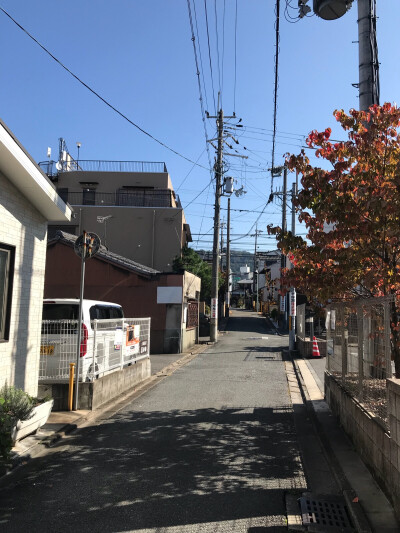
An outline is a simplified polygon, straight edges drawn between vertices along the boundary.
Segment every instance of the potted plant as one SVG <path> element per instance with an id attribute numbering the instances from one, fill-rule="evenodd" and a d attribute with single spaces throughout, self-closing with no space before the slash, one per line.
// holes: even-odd
<path id="1" fill-rule="evenodd" d="M 31 414 L 29 418 L 24 420 L 22 419 L 18 419 L 13 428 L 12 434 L 13 446 L 18 441 L 31 434 L 34 433 L 47 422 L 53 406 L 54 402 L 52 398 L 47 397 L 42 399 L 36 398 L 31 398 L 33 405 Z"/>
<path id="2" fill-rule="evenodd" d="M 46 422 L 53 405 L 53 400 L 45 398 L 41 400 L 32 397 L 22 390 L 12 386 L 4 385 L 0 390 L 0 460 L 6 464 L 9 463 L 11 450 L 15 442 L 27 435 L 34 432 Z"/>

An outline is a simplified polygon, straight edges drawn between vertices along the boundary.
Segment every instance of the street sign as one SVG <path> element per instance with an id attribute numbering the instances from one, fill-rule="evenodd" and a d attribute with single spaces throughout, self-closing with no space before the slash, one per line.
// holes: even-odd
<path id="1" fill-rule="evenodd" d="M 211 301 L 211 318 L 217 318 L 218 314 L 218 299 L 216 298 L 212 298 Z"/>
<path id="2" fill-rule="evenodd" d="M 296 317 L 296 294 L 295 289 L 292 289 L 290 293 L 290 316 L 294 317 L 295 315 Z"/>
<path id="3" fill-rule="evenodd" d="M 101 243 L 100 239 L 97 234 L 83 231 L 85 232 L 77 238 L 74 245 L 74 251 L 81 259 L 85 260 L 94 256 L 98 252 Z"/>

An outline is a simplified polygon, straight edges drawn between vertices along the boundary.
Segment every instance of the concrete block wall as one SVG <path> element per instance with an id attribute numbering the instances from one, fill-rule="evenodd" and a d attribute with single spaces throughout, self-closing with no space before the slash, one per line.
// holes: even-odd
<path id="1" fill-rule="evenodd" d="M 302 356 L 307 358 L 312 357 L 313 351 L 313 340 L 307 339 L 309 338 L 303 339 L 297 335 L 296 342 L 296 346 L 299 352 Z M 321 357 L 326 356 L 327 349 L 326 347 L 327 345 L 326 340 L 321 340 L 317 339 L 318 345 L 319 350 Z"/>
<path id="2" fill-rule="evenodd" d="M 371 471 L 393 505 L 397 516 L 400 520 L 400 476 L 399 471 L 400 459 L 400 380 L 388 380 L 389 396 L 389 402 L 388 406 L 389 412 L 390 432 L 388 432 L 379 419 L 364 409 L 357 400 L 351 397 L 330 373 L 325 373 L 325 394 L 327 402 L 331 410 L 338 418 L 345 431 L 352 441 L 357 452 Z"/>
<path id="3" fill-rule="evenodd" d="M 396 514 L 400 517 L 400 379 L 391 378 L 387 380 L 388 392 L 388 402 L 389 424 L 391 440 L 390 447 L 390 464 L 391 468 L 390 475 L 390 483 L 394 501 Z"/>
<path id="4" fill-rule="evenodd" d="M 94 410 L 98 408 L 122 394 L 129 391 L 133 391 L 135 387 L 151 377 L 151 365 L 150 358 L 146 358 L 120 370 L 115 371 L 92 382 L 87 382 L 79 383 L 78 391 L 78 409 L 89 410 Z M 68 409 L 68 397 L 69 383 L 48 383 L 42 382 L 39 386 L 39 397 L 50 396 L 54 399 L 53 411 L 64 411 Z"/>
<path id="5" fill-rule="evenodd" d="M 42 306 L 46 252 L 47 223 L 44 217 L 28 202 L 24 196 L 4 175 L 0 173 L 0 243 L 7 244 L 15 247 L 15 267 L 14 271 L 10 331 L 10 339 L 0 343 L 0 387 L 6 383 L 21 388 L 33 396 L 37 394 L 38 384 Z"/>

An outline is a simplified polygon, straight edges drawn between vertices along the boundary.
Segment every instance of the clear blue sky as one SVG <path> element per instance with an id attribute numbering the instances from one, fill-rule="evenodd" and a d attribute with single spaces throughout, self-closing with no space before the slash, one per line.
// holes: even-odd
<path id="1" fill-rule="evenodd" d="M 44 0 L 1 0 L 0 5 L 72 72 L 133 122 L 173 150 L 202 166 L 195 166 L 145 135 L 108 107 L 63 69 L 4 14 L 0 12 L 1 79 L 0 88 L 0 116 L 37 161 L 45 160 L 48 146 L 52 148 L 53 157 L 57 158 L 59 137 L 64 137 L 72 155 L 77 156 L 76 141 L 81 142 L 80 159 L 164 161 L 184 207 L 194 240 L 193 247 L 211 249 L 214 196 L 206 147 L 187 0 L 71 0 L 67 2 Z M 232 196 L 232 249 L 254 250 L 254 237 L 241 236 L 254 233 L 256 219 L 262 234 L 258 237 L 259 251 L 275 249 L 275 239 L 267 236 L 266 225 L 281 221 L 281 207 L 278 200 L 264 208 L 271 189 L 270 167 L 272 148 L 275 36 L 275 0 L 206 0 L 210 49 L 208 43 L 204 0 L 190 0 L 202 86 L 204 108 L 214 115 L 217 92 L 221 90 L 224 113 L 230 116 L 234 110 L 244 126 L 234 148 L 250 159 L 228 158 L 231 166 L 227 174 L 237 179 L 248 193 L 241 197 Z M 309 130 L 332 127 L 334 136 L 343 138 L 332 116 L 334 108 L 358 108 L 358 92 L 352 85 L 358 81 L 357 4 L 340 20 L 329 22 L 313 16 L 291 24 L 284 16 L 286 0 L 281 0 L 278 105 L 275 165 L 282 164 L 284 152 L 298 153 Z M 400 3 L 396 0 L 377 0 L 377 31 L 380 66 L 381 101 L 397 102 L 400 88 L 397 35 L 400 18 Z M 215 120 L 206 120 L 207 138 L 215 136 Z M 222 217 L 226 217 L 227 199 L 222 197 Z M 289 8 L 289 14 L 294 18 L 298 10 Z M 210 159 L 214 160 L 214 149 L 210 146 Z M 282 185 L 276 178 L 273 189 Z"/>

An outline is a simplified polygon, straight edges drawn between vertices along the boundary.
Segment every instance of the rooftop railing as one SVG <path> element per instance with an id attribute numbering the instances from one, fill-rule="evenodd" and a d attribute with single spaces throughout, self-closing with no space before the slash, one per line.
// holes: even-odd
<path id="1" fill-rule="evenodd" d="M 50 177 L 54 177 L 63 172 L 77 171 L 94 172 L 128 172 L 151 173 L 167 173 L 166 163 L 162 162 L 134 161 L 117 161 L 95 160 L 78 160 L 78 161 L 71 159 L 72 160 L 61 162 L 49 161 L 39 162 L 39 165 L 46 174 Z"/>
<path id="2" fill-rule="evenodd" d="M 172 191 L 168 189 L 156 190 L 128 191 L 120 190 L 114 193 L 106 193 L 88 189 L 79 191 L 69 191 L 61 188 L 58 192 L 64 201 L 68 202 L 71 206 L 84 205 L 114 206 L 135 207 L 180 207 L 180 203 L 176 202 Z"/>

